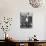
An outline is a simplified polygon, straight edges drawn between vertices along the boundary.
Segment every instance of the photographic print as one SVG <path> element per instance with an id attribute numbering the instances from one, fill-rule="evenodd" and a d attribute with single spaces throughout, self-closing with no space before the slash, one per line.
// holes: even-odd
<path id="1" fill-rule="evenodd" d="M 20 12 L 20 28 L 32 28 L 32 13 L 30 14 L 29 12 L 25 12 L 24 14 L 24 12 Z"/>

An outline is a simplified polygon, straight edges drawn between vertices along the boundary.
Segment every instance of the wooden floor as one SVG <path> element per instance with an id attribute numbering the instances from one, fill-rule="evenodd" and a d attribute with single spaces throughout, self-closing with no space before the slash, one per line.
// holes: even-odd
<path id="1" fill-rule="evenodd" d="M 9 41 L 4 40 L 0 40 L 0 46 L 21 46 L 21 45 L 24 46 L 46 46 L 46 40 L 42 41 L 18 41 L 14 42 L 7 40 Z M 22 45 L 22 44 L 23 44 L 24 45 Z"/>
<path id="2" fill-rule="evenodd" d="M 0 39 L 0 46 L 15 46 L 17 45 L 7 43 L 7 42 L 3 40 L 1 41 Z"/>
<path id="3" fill-rule="evenodd" d="M 0 42 L 0 46 L 14 46 L 16 45 L 7 44 L 3 43 L 5 42 Z"/>

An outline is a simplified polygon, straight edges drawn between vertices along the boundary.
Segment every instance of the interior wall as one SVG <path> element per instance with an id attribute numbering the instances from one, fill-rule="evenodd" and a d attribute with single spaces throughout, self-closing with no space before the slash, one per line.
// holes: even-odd
<path id="1" fill-rule="evenodd" d="M 12 23 L 12 25 L 10 31 L 7 32 L 9 33 L 18 40 L 28 40 L 30 38 L 28 37 L 32 37 L 35 33 L 37 35 L 37 39 L 42 40 L 46 39 L 45 38 L 45 33 L 46 35 L 45 30 L 45 22 L 46 10 L 45 6 L 43 7 L 38 8 L 34 8 L 30 5 L 28 0 L 0 0 L 0 18 L 5 16 L 8 17 L 12 17 L 13 18 Z M 29 29 L 21 29 L 20 26 L 20 12 L 28 12 L 33 13 L 33 21 L 32 19 L 33 23 L 33 27 Z M 5 37 L 0 36 L 0 40 L 1 39 Z M 3 32 L 1 30 L 0 35 L 3 35 L 1 33 Z"/>

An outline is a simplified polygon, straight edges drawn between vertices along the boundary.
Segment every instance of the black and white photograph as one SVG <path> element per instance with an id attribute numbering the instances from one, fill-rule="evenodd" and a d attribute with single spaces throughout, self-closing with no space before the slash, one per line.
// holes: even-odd
<path id="1" fill-rule="evenodd" d="M 24 14 L 24 12 L 20 12 L 20 28 L 32 28 L 32 13 L 30 14 L 29 12 L 25 12 Z"/>

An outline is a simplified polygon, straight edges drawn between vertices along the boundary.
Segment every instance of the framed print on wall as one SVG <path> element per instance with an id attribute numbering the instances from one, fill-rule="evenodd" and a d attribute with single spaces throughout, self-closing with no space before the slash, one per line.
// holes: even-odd
<path id="1" fill-rule="evenodd" d="M 32 28 L 32 15 L 34 14 L 27 12 L 20 12 L 20 28 Z"/>

